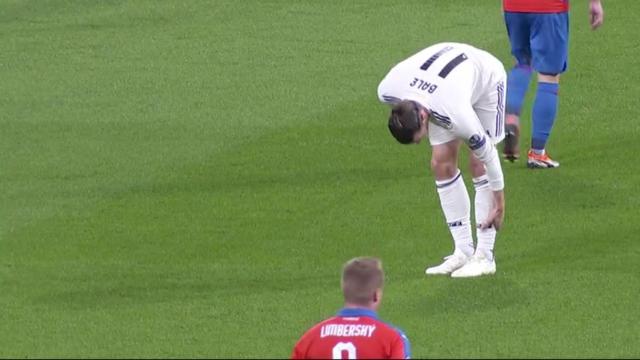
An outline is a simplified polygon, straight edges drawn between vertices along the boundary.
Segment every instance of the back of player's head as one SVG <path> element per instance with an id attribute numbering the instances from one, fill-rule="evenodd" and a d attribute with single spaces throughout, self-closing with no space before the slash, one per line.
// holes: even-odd
<path id="1" fill-rule="evenodd" d="M 412 101 L 408 101 L 404 100 L 394 105 L 389 116 L 388 126 L 391 133 L 397 141 L 403 144 L 410 144 L 414 142 L 414 135 L 420 129 L 421 125 L 420 110 L 416 104 Z"/>
<path id="2" fill-rule="evenodd" d="M 342 279 L 342 286 L 345 302 L 352 304 L 365 306 L 370 304 L 373 300 L 376 292 L 383 287 L 384 279 L 384 273 L 382 269 L 382 264 L 379 259 L 371 257 L 359 257 L 350 260 L 343 266 Z"/>

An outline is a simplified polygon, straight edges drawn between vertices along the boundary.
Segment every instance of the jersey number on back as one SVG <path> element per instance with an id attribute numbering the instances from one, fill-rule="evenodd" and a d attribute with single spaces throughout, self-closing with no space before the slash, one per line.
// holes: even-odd
<path id="1" fill-rule="evenodd" d="M 468 59 L 467 55 L 463 53 L 460 54 L 448 62 L 441 70 L 438 75 L 442 78 L 446 78 L 449 73 L 456 67 L 461 63 Z M 436 53 L 429 58 L 426 62 L 421 65 L 420 69 L 425 71 L 441 56 L 445 53 L 455 48 L 451 46 L 447 46 Z"/>
<path id="2" fill-rule="evenodd" d="M 457 66 L 468 58 L 466 54 L 462 53 L 461 54 L 449 61 L 441 70 L 438 75 L 442 78 L 446 78 L 449 73 Z M 408 85 L 411 87 L 415 87 L 420 90 L 426 91 L 431 94 L 435 92 L 438 87 L 438 84 L 428 82 L 418 78 L 414 78 L 412 82 Z M 441 56 L 445 53 L 453 49 L 453 46 L 448 46 L 438 51 L 438 52 L 433 55 L 424 63 L 420 66 L 420 70 L 427 71 L 432 64 Z"/>
<path id="3" fill-rule="evenodd" d="M 343 352 L 346 352 L 347 359 L 357 359 L 356 354 L 356 348 L 353 343 L 349 342 L 339 342 L 333 347 L 332 352 L 332 359 L 343 359 Z"/>

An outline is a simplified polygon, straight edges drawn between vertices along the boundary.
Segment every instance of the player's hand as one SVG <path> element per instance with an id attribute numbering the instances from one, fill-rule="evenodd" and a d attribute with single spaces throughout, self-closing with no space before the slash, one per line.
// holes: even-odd
<path id="1" fill-rule="evenodd" d="M 590 15 L 590 24 L 592 29 L 594 30 L 601 26 L 603 22 L 604 12 L 600 0 L 590 0 L 590 10 L 589 8 Z"/>
<path id="2" fill-rule="evenodd" d="M 503 191 L 494 191 L 494 203 L 490 213 L 486 220 L 480 225 L 480 229 L 487 229 L 493 226 L 497 231 L 501 230 L 504 219 L 505 208 L 504 203 L 504 196 Z"/>

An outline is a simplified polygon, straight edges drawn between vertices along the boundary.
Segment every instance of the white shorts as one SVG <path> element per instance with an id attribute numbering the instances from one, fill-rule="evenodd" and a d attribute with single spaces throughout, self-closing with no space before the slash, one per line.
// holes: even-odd
<path id="1" fill-rule="evenodd" d="M 463 126 L 466 128 L 475 128 L 478 132 L 485 133 L 493 144 L 497 144 L 503 140 L 505 136 L 504 131 L 506 91 L 507 76 L 501 63 L 491 73 L 489 80 L 489 84 L 485 87 L 485 92 L 472 105 L 473 111 L 477 117 L 467 117 L 456 119 L 452 119 L 454 123 L 453 126 Z M 449 142 L 462 137 L 453 129 L 447 129 L 441 126 L 436 125 L 430 121 L 428 125 L 429 139 L 431 145 L 437 145 Z M 456 121 L 465 121 L 474 123 L 460 124 L 455 124 Z"/>

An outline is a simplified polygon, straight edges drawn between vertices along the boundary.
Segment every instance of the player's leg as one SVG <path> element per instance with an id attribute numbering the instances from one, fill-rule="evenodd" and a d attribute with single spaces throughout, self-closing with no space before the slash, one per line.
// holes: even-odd
<path id="1" fill-rule="evenodd" d="M 511 52 L 516 60 L 515 66 L 510 70 L 508 78 L 508 87 L 506 107 L 506 121 L 505 130 L 506 134 L 505 143 L 503 149 L 503 154 L 505 158 L 511 161 L 515 161 L 519 156 L 519 148 L 518 144 L 519 134 L 519 118 L 529 84 L 532 73 L 531 63 L 530 34 L 530 14 L 516 13 L 505 12 L 505 22 L 509 39 L 511 46 Z"/>
<path id="2" fill-rule="evenodd" d="M 495 228 L 480 229 L 478 225 L 484 222 L 489 215 L 492 208 L 494 199 L 489 183 L 484 164 L 470 151 L 470 164 L 473 176 L 473 181 L 475 192 L 475 199 L 474 204 L 476 228 L 477 245 L 473 255 L 466 264 L 451 274 L 453 278 L 467 277 L 473 277 L 494 274 L 496 270 L 496 266 L 493 253 L 496 236 L 496 232 Z"/>
<path id="3" fill-rule="evenodd" d="M 537 14 L 531 39 L 533 68 L 539 73 L 537 89 L 532 114 L 532 125 L 531 148 L 528 155 L 528 166 L 532 168 L 557 168 L 560 164 L 552 160 L 546 153 L 545 148 L 557 116 L 559 82 L 560 74 L 566 70 L 568 49 L 568 13 L 559 13 L 557 14 Z"/>
<path id="4" fill-rule="evenodd" d="M 458 151 L 461 141 L 456 139 L 440 144 L 432 145 L 432 154 L 431 167 L 436 179 L 436 187 L 445 218 L 454 242 L 454 251 L 452 255 L 446 257 L 444 262 L 437 266 L 427 268 L 425 273 L 429 275 L 442 274 L 449 274 L 464 265 L 474 251 L 472 234 L 470 222 L 470 199 L 457 163 Z M 430 124 L 430 140 L 438 128 Z"/>
<path id="5" fill-rule="evenodd" d="M 493 262 L 493 253 L 496 236 L 496 232 L 495 228 L 480 229 L 479 225 L 483 223 L 490 214 L 494 199 L 492 192 L 489 186 L 489 182 L 484 165 L 474 154 L 470 152 L 470 163 L 473 170 L 473 182 L 475 193 L 475 199 L 474 204 L 477 242 L 475 253 Z"/>

